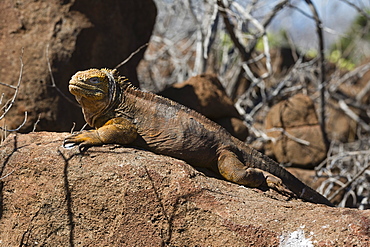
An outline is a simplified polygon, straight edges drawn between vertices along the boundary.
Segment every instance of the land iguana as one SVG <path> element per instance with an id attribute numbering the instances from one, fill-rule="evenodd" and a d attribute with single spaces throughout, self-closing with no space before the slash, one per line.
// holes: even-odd
<path id="1" fill-rule="evenodd" d="M 323 196 L 303 183 L 276 162 L 233 137 L 224 129 L 199 113 L 173 101 L 149 92 L 144 92 L 134 87 L 125 76 L 120 76 L 116 70 L 104 69 L 90 69 L 85 71 L 79 71 L 72 77 L 69 83 L 69 89 L 81 106 L 86 122 L 96 129 L 81 132 L 66 138 L 63 145 L 78 145 L 82 152 L 92 146 L 107 144 L 120 144 L 143 148 L 152 152 L 169 156 L 183 160 L 195 167 L 203 167 L 212 169 L 222 175 L 226 180 L 249 187 L 269 187 L 284 194 L 293 195 L 293 193 L 300 198 L 315 203 L 333 205 Z"/>

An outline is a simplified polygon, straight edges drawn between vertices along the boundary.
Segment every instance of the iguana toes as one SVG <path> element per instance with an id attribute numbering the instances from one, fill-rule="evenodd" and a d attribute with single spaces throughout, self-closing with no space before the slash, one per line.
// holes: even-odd
<path id="1" fill-rule="evenodd" d="M 69 85 L 69 90 L 76 98 L 82 107 L 85 119 L 89 125 L 97 129 L 86 131 L 66 138 L 65 143 L 79 144 L 80 149 L 84 150 L 91 146 L 111 143 L 122 144 L 128 144 L 150 150 L 156 153 L 171 156 L 185 161 L 194 166 L 210 168 L 218 172 L 227 180 L 250 187 L 269 187 L 286 194 L 294 193 L 302 199 L 316 203 L 332 205 L 327 199 L 300 181 L 277 163 L 233 137 L 225 129 L 198 113 L 170 100 L 151 93 L 143 92 L 133 87 L 125 77 L 119 76 L 116 70 L 102 69 L 91 69 L 84 71 L 77 72 L 72 78 Z"/>

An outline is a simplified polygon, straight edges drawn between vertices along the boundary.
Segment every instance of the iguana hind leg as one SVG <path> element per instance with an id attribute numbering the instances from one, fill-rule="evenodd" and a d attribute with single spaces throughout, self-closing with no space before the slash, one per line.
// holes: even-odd
<path id="1" fill-rule="evenodd" d="M 131 123 L 131 122 L 124 118 L 113 118 L 105 123 L 103 126 L 95 130 L 91 130 L 78 133 L 66 138 L 63 145 L 70 144 L 78 144 L 81 151 L 85 151 L 88 147 L 95 146 L 105 144 L 128 144 L 132 142 L 136 139 L 137 135 L 137 131 L 135 125 Z"/>
<path id="2" fill-rule="evenodd" d="M 229 150 L 226 149 L 219 152 L 218 161 L 218 168 L 221 175 L 226 179 L 233 182 L 250 187 L 268 187 L 290 196 L 295 194 L 285 187 L 281 179 L 267 172 L 257 168 L 253 168 L 249 167 L 245 164 L 240 161 L 236 154 Z"/>

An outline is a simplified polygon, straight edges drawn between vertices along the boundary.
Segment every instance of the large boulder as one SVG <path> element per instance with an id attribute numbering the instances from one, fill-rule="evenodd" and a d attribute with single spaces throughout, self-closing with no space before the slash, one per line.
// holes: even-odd
<path id="1" fill-rule="evenodd" d="M 287 198 L 273 191 L 264 191 L 248 188 L 207 176 L 182 161 L 142 150 L 112 146 L 90 148 L 85 154 L 80 154 L 77 148 L 67 149 L 62 147 L 63 139 L 70 134 L 40 132 L 39 133 L 10 135 L 0 148 L 0 240 L 2 246 L 192 246 L 280 246 L 368 246 L 370 242 L 369 224 L 370 220 L 370 212 L 351 209 L 329 207 Z"/>
<path id="2" fill-rule="evenodd" d="M 311 167 L 315 165 L 326 157 L 326 147 L 316 113 L 313 101 L 306 95 L 297 94 L 286 100 L 284 100 L 271 107 L 265 119 L 265 126 L 267 135 L 275 139 L 267 146 L 267 150 L 269 147 L 279 163 L 289 163 L 303 167 Z"/>
<path id="3" fill-rule="evenodd" d="M 28 120 L 20 131 L 26 132 L 32 130 L 35 122 L 40 117 L 37 128 L 43 130 L 70 130 L 75 121 L 79 127 L 84 123 L 80 108 L 69 101 L 53 87 L 48 67 L 49 61 L 57 88 L 70 99 L 75 100 L 68 92 L 68 82 L 71 76 L 77 71 L 95 67 L 99 68 L 104 67 L 113 68 L 126 58 L 139 47 L 148 42 L 155 22 L 156 14 L 156 6 L 152 0 L 133 0 L 119 1 L 109 0 L 101 1 L 79 0 L 55 0 L 45 1 L 25 0 L 21 1 L 3 0 L 0 3 L 0 64 L 1 82 L 12 85 L 17 85 L 20 68 L 20 55 L 24 64 L 24 69 L 19 94 L 11 110 L 6 116 L 6 125 L 10 128 L 16 128 L 22 123 L 25 111 L 28 111 Z M 143 56 L 144 50 L 135 56 L 124 66 L 119 68 L 120 72 L 130 78 L 133 82 L 137 82 L 136 67 Z M 5 93 L 2 103 L 5 104 L 12 96 L 15 90 L 0 85 L 0 92 Z"/>

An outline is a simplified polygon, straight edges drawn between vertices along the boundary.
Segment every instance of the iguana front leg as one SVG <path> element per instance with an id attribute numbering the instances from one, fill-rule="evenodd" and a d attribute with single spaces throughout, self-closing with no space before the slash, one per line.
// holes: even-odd
<path id="1" fill-rule="evenodd" d="M 226 179 L 233 182 L 250 187 L 259 187 L 266 186 L 282 193 L 291 196 L 295 194 L 287 188 L 283 183 L 281 179 L 267 172 L 257 168 L 253 168 L 249 167 L 241 162 L 238 158 L 236 154 L 229 150 L 225 149 L 219 152 L 218 161 L 218 168 L 221 175 Z"/>
<path id="2" fill-rule="evenodd" d="M 132 142 L 136 139 L 137 135 L 137 130 L 134 124 L 124 118 L 114 118 L 108 121 L 101 127 L 97 129 L 93 130 L 85 131 L 81 133 L 78 133 L 66 138 L 64 141 L 64 145 L 72 143 L 73 144 L 78 144 L 81 151 L 85 151 L 88 147 L 95 146 L 105 144 L 128 144 Z"/>

